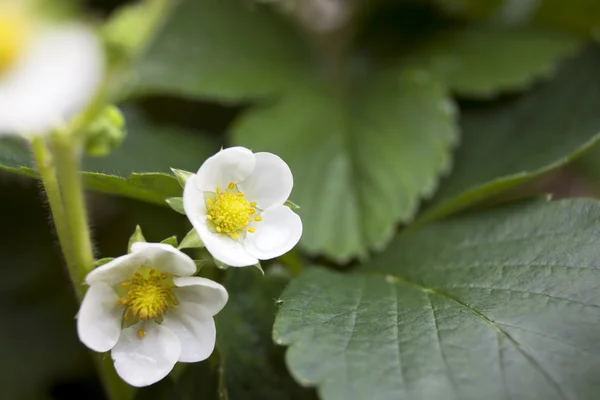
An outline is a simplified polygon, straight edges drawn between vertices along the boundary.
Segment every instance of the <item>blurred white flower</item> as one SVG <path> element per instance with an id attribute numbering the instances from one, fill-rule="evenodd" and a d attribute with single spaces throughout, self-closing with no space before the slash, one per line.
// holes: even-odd
<path id="1" fill-rule="evenodd" d="M 195 362 L 207 359 L 214 350 L 216 331 L 213 317 L 224 307 L 228 299 L 228 293 L 222 285 L 204 278 L 191 276 L 197 269 L 190 257 L 167 244 L 138 242 L 133 244 L 132 253 L 115 259 L 89 273 L 85 281 L 90 286 L 81 305 L 78 316 L 77 327 L 80 340 L 89 348 L 98 352 L 105 352 L 112 349 L 111 354 L 117 372 L 124 381 L 133 386 L 140 387 L 152 384 L 164 378 L 173 368 L 176 362 Z"/>
<path id="2" fill-rule="evenodd" d="M 104 72 L 104 52 L 98 39 L 90 28 L 76 23 L 51 23 L 40 18 L 35 12 L 29 1 L 21 0 L 0 0 L 0 134 L 42 134 L 66 122 L 85 108 L 95 94 Z"/>
<path id="3" fill-rule="evenodd" d="M 221 151 L 205 161 L 196 174 L 191 176 L 186 183 L 183 196 L 183 205 L 187 215 L 207 249 L 214 258 L 229 266 L 238 267 L 254 265 L 260 260 L 275 258 L 291 250 L 298 242 L 302 234 L 302 223 L 300 217 L 284 205 L 292 190 L 293 184 L 292 174 L 287 164 L 276 155 L 264 152 L 254 153 L 244 147 L 233 147 Z"/>

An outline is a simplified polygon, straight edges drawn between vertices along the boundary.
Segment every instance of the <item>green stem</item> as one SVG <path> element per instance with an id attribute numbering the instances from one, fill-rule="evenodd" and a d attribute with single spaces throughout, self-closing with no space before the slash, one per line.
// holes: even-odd
<path id="1" fill-rule="evenodd" d="M 57 174 L 63 198 L 65 218 L 70 231 L 74 259 L 81 279 L 94 268 L 94 259 L 89 228 L 82 181 L 80 172 L 79 145 L 73 137 L 63 132 L 56 132 L 51 136 L 52 149 L 57 169 Z M 83 278 L 74 284 L 83 283 Z"/>
<path id="2" fill-rule="evenodd" d="M 48 151 L 45 141 L 42 137 L 34 137 L 31 142 L 33 152 L 40 178 L 44 188 L 49 205 L 62 252 L 65 258 L 67 268 L 73 282 L 82 282 L 82 276 L 77 267 L 77 263 L 75 259 L 70 236 L 69 229 L 65 215 L 64 205 L 58 182 L 56 176 L 56 170 L 52 156 Z M 75 283 L 74 288 L 78 299 L 81 301 L 83 297 L 83 287 Z"/>

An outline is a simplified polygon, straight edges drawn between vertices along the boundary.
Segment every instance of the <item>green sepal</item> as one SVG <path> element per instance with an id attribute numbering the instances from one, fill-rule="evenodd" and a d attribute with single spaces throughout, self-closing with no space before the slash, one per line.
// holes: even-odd
<path id="1" fill-rule="evenodd" d="M 182 188 L 184 188 L 187 181 L 193 174 L 193 173 L 179 169 L 171 168 L 171 170 Z"/>
<path id="2" fill-rule="evenodd" d="M 197 273 L 206 265 L 207 261 L 208 260 L 200 259 L 195 259 L 197 260 L 193 260 L 196 266 L 196 273 Z"/>
<path id="3" fill-rule="evenodd" d="M 263 276 L 265 275 L 265 273 L 259 261 L 258 263 L 253 265 L 253 267 L 254 267 L 260 271 Z"/>
<path id="4" fill-rule="evenodd" d="M 185 215 L 185 212 L 183 206 L 183 201 L 182 197 L 173 197 L 165 199 L 166 203 L 170 206 L 170 208 L 179 213 Z"/>
<path id="5" fill-rule="evenodd" d="M 178 247 L 178 241 L 176 236 L 172 236 L 168 238 L 167 238 L 160 242 L 161 243 L 170 245 L 176 248 Z"/>
<path id="6" fill-rule="evenodd" d="M 215 266 L 219 269 L 224 270 L 226 270 L 230 268 L 230 266 L 216 259 L 213 259 L 214 261 Z"/>
<path id="7" fill-rule="evenodd" d="M 301 208 L 301 207 L 290 200 L 288 200 L 283 204 L 288 207 L 293 211 Z"/>
<path id="8" fill-rule="evenodd" d="M 129 240 L 128 247 L 128 253 L 131 253 L 131 249 L 133 244 L 137 242 L 147 242 L 143 234 L 140 226 L 138 225 Z"/>
<path id="9" fill-rule="evenodd" d="M 108 263 L 109 262 L 115 259 L 111 257 L 106 257 L 108 258 L 103 258 L 95 261 L 94 266 L 97 267 L 101 266 Z"/>
<path id="10" fill-rule="evenodd" d="M 179 249 L 199 248 L 203 248 L 205 247 L 203 242 L 202 241 L 194 228 L 193 227 L 190 231 L 184 238 L 179 245 Z"/>

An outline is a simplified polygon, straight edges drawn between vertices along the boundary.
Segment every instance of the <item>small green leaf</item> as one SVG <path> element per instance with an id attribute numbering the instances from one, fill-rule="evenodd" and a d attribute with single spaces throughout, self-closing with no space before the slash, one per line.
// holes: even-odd
<path id="1" fill-rule="evenodd" d="M 184 238 L 181 242 L 178 249 L 200 248 L 204 248 L 204 244 L 200 238 L 197 232 L 193 227 Z"/>
<path id="2" fill-rule="evenodd" d="M 176 248 L 178 247 L 178 243 L 177 236 L 172 236 L 168 238 L 167 238 L 159 243 L 168 244 Z"/>
<path id="3" fill-rule="evenodd" d="M 193 174 L 193 173 L 186 171 L 173 168 L 171 168 L 171 172 L 172 171 L 181 187 L 184 188 L 187 181 Z"/>
<path id="4" fill-rule="evenodd" d="M 290 200 L 288 200 L 283 204 L 286 206 L 290 208 L 290 209 L 295 211 L 296 210 L 300 209 L 301 207 Z"/>
<path id="5" fill-rule="evenodd" d="M 237 120 L 233 128 L 233 141 L 256 151 L 269 151 L 279 155 L 288 162 L 294 175 L 294 197 L 303 208 L 297 210 L 303 221 L 304 233 L 300 244 L 312 254 L 322 253 L 341 262 L 366 255 L 369 250 L 382 248 L 390 241 L 398 223 L 412 220 L 421 199 L 431 195 L 437 187 L 439 176 L 450 167 L 452 154 L 451 150 L 458 137 L 453 103 L 443 86 L 425 72 L 409 69 L 393 68 L 389 70 L 372 72 L 373 80 L 352 83 L 353 91 L 345 97 L 317 86 L 304 85 L 271 107 L 255 108 Z"/>
<path id="6" fill-rule="evenodd" d="M 182 197 L 174 197 L 166 199 L 166 203 L 175 211 L 181 214 L 186 215 L 185 211 L 183 207 L 183 201 Z"/>
<path id="7" fill-rule="evenodd" d="M 128 247 L 128 252 L 131 253 L 132 245 L 137 242 L 146 242 L 146 241 L 145 237 L 144 237 L 140 226 L 138 225 L 129 240 Z"/>
<path id="8" fill-rule="evenodd" d="M 462 96 L 481 98 L 489 98 L 502 92 L 523 90 L 542 78 L 547 78 L 553 74 L 559 61 L 567 56 L 572 55 L 580 48 L 581 40 L 565 34 L 532 29 L 524 30 L 512 30 L 476 27 L 445 32 L 433 37 L 428 45 L 418 51 L 417 57 L 425 67 L 447 84 L 453 91 Z M 527 54 L 527 57 L 515 57 L 515 54 Z"/>
<path id="9" fill-rule="evenodd" d="M 108 263 L 109 262 L 115 259 L 111 257 L 106 257 L 108 258 L 103 258 L 95 261 L 94 265 L 96 266 L 94 267 L 98 267 Z"/>
<path id="10" fill-rule="evenodd" d="M 582 55 L 566 63 L 555 79 L 514 100 L 483 108 L 465 109 L 461 117 L 463 129 L 462 145 L 457 152 L 453 173 L 442 182 L 434 198 L 419 218 L 419 222 L 430 221 L 454 213 L 530 181 L 549 171 L 561 167 L 584 152 L 600 140 L 600 67 L 600 46 L 594 45 L 586 50 Z"/>
<path id="11" fill-rule="evenodd" d="M 289 346 L 286 359 L 293 376 L 305 385 L 317 386 L 322 400 L 353 399 L 389 400 L 480 399 L 493 400 L 522 399 L 594 399 L 600 388 L 597 372 L 600 368 L 600 225 L 600 202 L 593 200 L 568 200 L 553 202 L 533 201 L 458 216 L 400 235 L 386 251 L 369 263 L 345 274 L 318 268 L 308 270 L 292 282 L 281 297 L 281 303 L 272 334 L 277 343 Z"/>

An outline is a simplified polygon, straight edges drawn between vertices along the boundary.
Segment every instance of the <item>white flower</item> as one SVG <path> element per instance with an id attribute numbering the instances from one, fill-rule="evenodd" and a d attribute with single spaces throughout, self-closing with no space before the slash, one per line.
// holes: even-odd
<path id="1" fill-rule="evenodd" d="M 65 123 L 84 108 L 95 94 L 104 72 L 104 57 L 102 47 L 92 30 L 85 26 L 74 23 L 51 24 L 40 19 L 30 5 L 31 1 L 19 0 L 0 0 L 0 134 L 13 134 L 46 133 L 53 128 Z"/>
<path id="2" fill-rule="evenodd" d="M 229 295 L 223 286 L 205 278 L 191 276 L 197 269 L 191 258 L 168 244 L 138 242 L 133 244 L 132 253 L 115 259 L 87 274 L 86 282 L 90 287 L 85 296 L 78 314 L 77 326 L 79 338 L 89 348 L 98 352 L 105 352 L 112 349 L 111 354 L 117 373 L 130 385 L 138 387 L 150 385 L 164 378 L 172 369 L 176 362 L 195 362 L 207 359 L 214 349 L 216 332 L 213 317 L 225 306 Z"/>
<path id="3" fill-rule="evenodd" d="M 239 267 L 254 265 L 260 260 L 275 258 L 291 250 L 298 242 L 302 234 L 302 223 L 298 215 L 284 205 L 292 190 L 293 184 L 292 174 L 287 164 L 276 155 L 264 152 L 254 153 L 244 147 L 233 147 L 221 151 L 205 161 L 196 174 L 191 176 L 186 183 L 183 196 L 183 205 L 187 215 L 205 246 L 214 258 L 230 266 Z"/>

